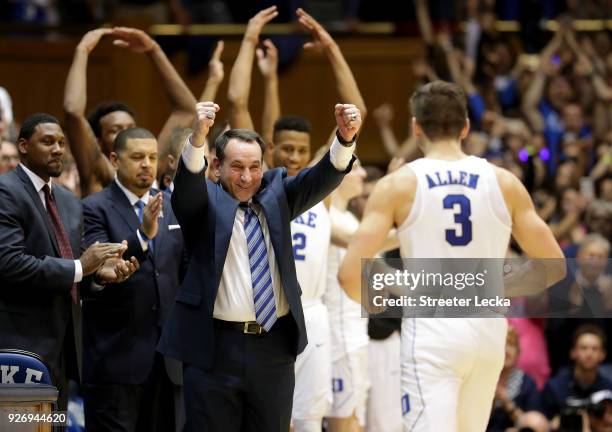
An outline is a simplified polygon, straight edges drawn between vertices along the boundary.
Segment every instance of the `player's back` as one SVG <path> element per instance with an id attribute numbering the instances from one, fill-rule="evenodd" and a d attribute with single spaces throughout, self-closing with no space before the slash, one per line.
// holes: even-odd
<path id="1" fill-rule="evenodd" d="M 497 379 L 503 365 L 507 326 L 505 317 L 495 318 L 405 318 L 402 323 L 402 386 L 405 430 L 418 431 L 485 431 Z M 459 160 L 449 161 L 425 158 L 419 159 L 401 169 L 411 169 L 417 180 L 412 206 L 406 219 L 397 230 L 402 258 L 505 258 L 511 233 L 511 219 L 493 167 L 484 159 L 470 156 Z M 429 260 L 423 265 L 435 267 L 435 262 Z M 440 416 L 439 412 L 446 412 L 447 416 Z"/>
<path id="2" fill-rule="evenodd" d="M 506 254 L 511 232 L 511 218 L 506 205 L 493 168 L 485 159 L 470 156 L 459 160 L 450 161 L 422 158 L 409 163 L 408 167 L 413 171 L 417 178 L 417 185 L 411 210 L 406 219 L 397 230 L 402 258 L 503 258 Z"/>

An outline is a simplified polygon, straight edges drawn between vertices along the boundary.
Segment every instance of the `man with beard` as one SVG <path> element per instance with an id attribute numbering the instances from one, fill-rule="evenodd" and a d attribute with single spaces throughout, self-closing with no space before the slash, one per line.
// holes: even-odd
<path id="1" fill-rule="evenodd" d="M 123 281 L 138 268 L 137 260 L 124 261 L 120 257 L 126 249 L 122 237 L 114 244 L 103 242 L 93 244 L 81 254 L 82 216 L 80 203 L 72 193 L 51 180 L 60 176 L 63 169 L 62 159 L 66 144 L 64 134 L 57 119 L 47 114 L 35 114 L 25 120 L 19 133 L 18 142 L 21 163 L 15 170 L 0 176 L 0 291 L 0 346 L 33 352 L 41 356 L 49 365 L 54 384 L 59 388 L 59 408 L 65 410 L 67 399 L 67 378 L 78 379 L 77 357 L 80 343 L 80 320 L 79 301 L 76 286 L 84 277 L 93 274 L 102 282 Z"/>
<path id="2" fill-rule="evenodd" d="M 181 420 L 175 413 L 180 406 L 181 365 L 155 352 L 161 330 L 178 287 L 183 255 L 183 237 L 168 198 L 151 188 L 157 172 L 158 147 L 157 141 L 152 133 L 142 128 L 132 128 L 120 132 L 114 142 L 114 151 L 110 153 L 110 160 L 117 173 L 114 181 L 103 190 L 83 200 L 85 220 L 85 242 L 89 244 L 127 238 L 128 252 L 140 260 L 141 268 L 128 283 L 106 285 L 95 278 L 84 293 L 83 310 L 84 394 L 86 426 L 89 431 L 108 430 L 172 431 L 180 425 Z"/>

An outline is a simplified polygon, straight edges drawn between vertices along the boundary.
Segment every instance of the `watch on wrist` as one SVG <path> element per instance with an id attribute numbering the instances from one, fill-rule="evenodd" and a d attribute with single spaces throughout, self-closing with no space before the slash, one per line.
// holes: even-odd
<path id="1" fill-rule="evenodd" d="M 143 230 L 139 228 L 138 232 L 139 232 L 143 240 L 147 242 L 150 241 L 150 238 L 145 234 Z"/>
<path id="2" fill-rule="evenodd" d="M 340 143 L 341 144 L 346 147 L 350 147 L 353 143 L 355 143 L 357 136 L 357 134 L 356 133 L 350 141 L 346 141 L 339 132 L 338 128 L 337 130 L 336 128 L 336 137 Z"/>

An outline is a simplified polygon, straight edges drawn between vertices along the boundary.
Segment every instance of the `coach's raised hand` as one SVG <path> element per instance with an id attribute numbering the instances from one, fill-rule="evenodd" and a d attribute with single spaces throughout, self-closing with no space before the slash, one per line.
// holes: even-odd
<path id="1" fill-rule="evenodd" d="M 338 130 L 337 131 L 338 137 L 346 143 L 352 142 L 355 140 L 362 123 L 361 111 L 353 104 L 335 104 L 335 116 Z"/>
<path id="2" fill-rule="evenodd" d="M 196 104 L 196 118 L 194 122 L 192 138 L 191 142 L 194 147 L 202 147 L 208 134 L 210 129 L 214 125 L 214 121 L 216 114 L 220 109 L 219 105 L 210 101 L 208 102 L 201 102 Z"/>

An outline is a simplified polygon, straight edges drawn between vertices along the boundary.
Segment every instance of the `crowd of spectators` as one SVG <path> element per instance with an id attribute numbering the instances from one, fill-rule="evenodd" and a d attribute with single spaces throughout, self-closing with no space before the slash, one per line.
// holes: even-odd
<path id="1" fill-rule="evenodd" d="M 279 7 L 279 21 L 292 21 L 292 12 L 300 7 L 310 10 L 316 19 L 326 24 L 335 24 L 338 28 L 353 29 L 355 23 L 381 21 L 408 23 L 415 20 L 418 8 L 413 2 L 399 2 L 387 0 L 259 0 L 248 2 L 237 0 L 89 0 L 85 1 L 71 0 L 1 0 L 0 5 L 0 21 L 45 24 L 49 25 L 68 24 L 102 23 L 137 15 L 141 18 L 145 17 L 152 23 L 202 24 L 207 23 L 246 23 L 254 13 L 273 4 Z M 612 3 L 608 0 L 588 0 L 584 1 L 568 0 L 524 0 L 433 0 L 429 2 L 433 19 L 452 24 L 470 18 L 473 10 L 477 8 L 492 10 L 498 19 L 520 21 L 526 28 L 535 25 L 542 19 L 553 19 L 563 12 L 568 12 L 578 19 L 606 19 L 612 16 Z"/>

